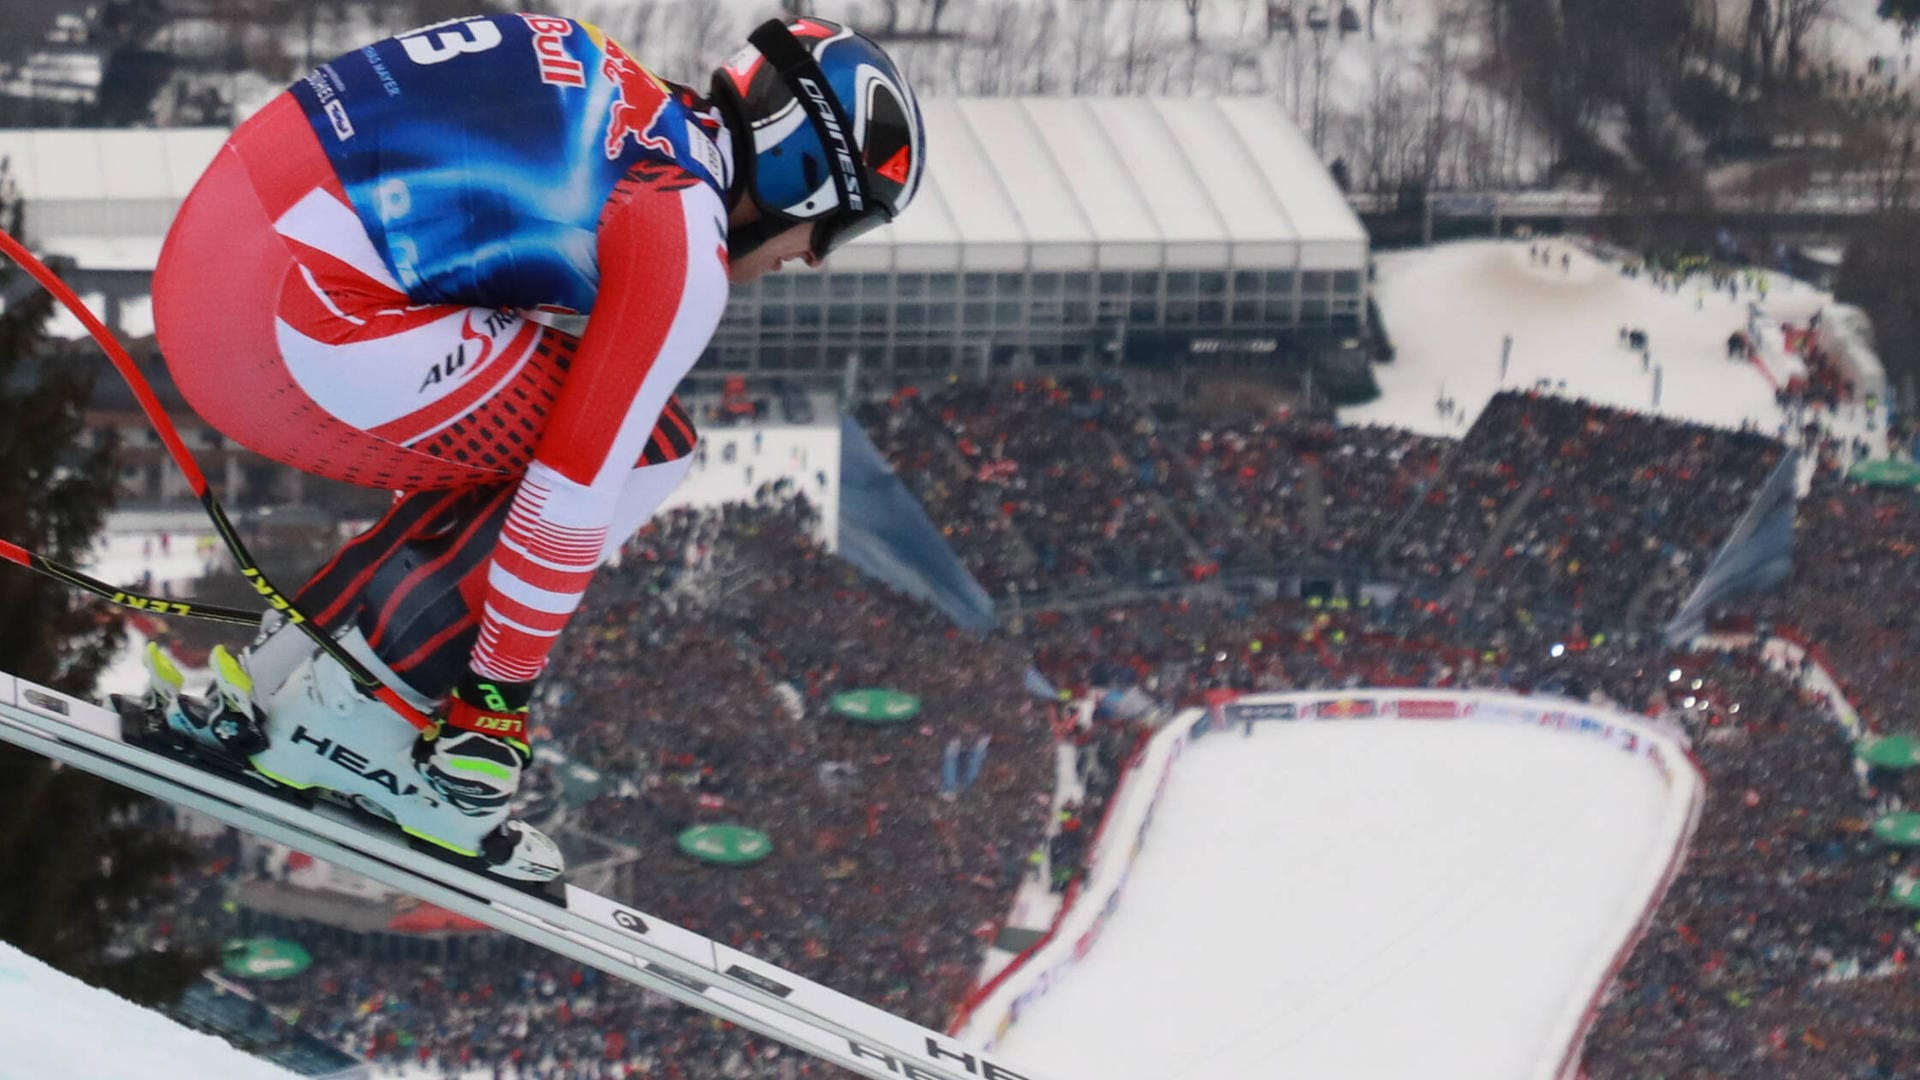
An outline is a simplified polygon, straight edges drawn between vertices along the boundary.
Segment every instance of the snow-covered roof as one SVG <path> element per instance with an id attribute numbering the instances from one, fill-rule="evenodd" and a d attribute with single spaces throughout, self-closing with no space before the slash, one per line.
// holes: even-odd
<path id="1" fill-rule="evenodd" d="M 1360 268 L 1368 242 L 1361 223 L 1285 110 L 1272 98 L 1173 99 L 1052 97 L 925 100 L 928 172 L 916 202 L 899 222 L 862 237 L 833 258 L 834 269 L 857 271 L 1221 268 L 1225 269 Z M 228 135 L 220 128 L 171 130 L 0 130 L 0 148 L 29 202 L 29 235 L 45 251 L 73 256 L 89 269 L 147 269 L 180 203 Z"/>
<path id="2" fill-rule="evenodd" d="M 7 160 L 9 173 L 27 201 L 27 232 L 35 245 L 50 253 L 70 255 L 89 269 L 149 269 L 179 205 L 230 133 L 220 128 L 144 129 L 0 129 L 0 157 Z"/>
<path id="3" fill-rule="evenodd" d="M 10 159 L 10 171 L 27 199 L 97 199 L 184 198 L 230 133 L 223 128 L 135 129 L 0 129 L 0 155 Z"/>
<path id="4" fill-rule="evenodd" d="M 1176 99 L 1045 97 L 923 100 L 928 134 L 927 175 L 914 206 L 894 225 L 876 230 L 835 256 L 836 269 L 961 269 L 1356 268 L 1363 264 L 1368 240 L 1361 223 L 1286 111 L 1272 98 Z"/>

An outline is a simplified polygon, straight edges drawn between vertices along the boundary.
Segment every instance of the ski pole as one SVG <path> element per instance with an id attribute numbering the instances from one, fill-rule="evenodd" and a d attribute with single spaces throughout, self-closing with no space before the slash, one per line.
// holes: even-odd
<path id="1" fill-rule="evenodd" d="M 263 617 L 261 612 L 152 596 L 118 588 L 74 568 L 46 558 L 10 542 L 0 539 L 0 558 L 30 569 L 103 598 L 114 604 L 131 609 L 238 625 L 257 626 Z"/>
<path id="2" fill-rule="evenodd" d="M 243 575 L 270 606 L 282 612 L 326 654 L 345 669 L 363 689 L 423 731 L 435 728 L 434 721 L 413 707 L 309 619 L 264 574 L 233 529 L 200 467 L 165 413 L 151 387 L 128 354 L 65 282 L 4 229 L 0 229 L 0 251 L 35 278 L 50 294 L 79 319 L 122 376 L 177 467 L 181 471 Z"/>

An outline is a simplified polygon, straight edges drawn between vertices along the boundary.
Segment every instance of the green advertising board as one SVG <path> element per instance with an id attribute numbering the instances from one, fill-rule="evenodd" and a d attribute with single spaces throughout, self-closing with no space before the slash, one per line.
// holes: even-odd
<path id="1" fill-rule="evenodd" d="M 272 980 L 288 978 L 301 974 L 311 965 L 312 959 L 307 950 L 297 943 L 278 939 L 256 938 L 229 942 L 223 949 L 222 966 L 227 973 L 242 978 Z"/>
<path id="2" fill-rule="evenodd" d="M 867 688 L 838 693 L 831 698 L 830 705 L 835 712 L 854 721 L 867 724 L 886 724 L 903 723 L 917 717 L 922 705 L 917 697 L 897 690 Z"/>
<path id="3" fill-rule="evenodd" d="M 1908 908 L 1920 909 L 1920 879 L 1905 875 L 1894 878 L 1890 892 L 1891 898 L 1896 902 Z"/>
<path id="4" fill-rule="evenodd" d="M 1849 471 L 1848 478 L 1853 481 L 1877 486 L 1907 488 L 1920 488 L 1920 464 L 1902 460 L 1882 459 L 1863 462 Z"/>
<path id="5" fill-rule="evenodd" d="M 1920 739 L 1911 734 L 1900 733 L 1884 736 L 1862 738 L 1856 749 L 1857 755 L 1868 764 L 1882 768 L 1901 769 L 1911 768 L 1920 763 Z"/>
<path id="6" fill-rule="evenodd" d="M 1893 845 L 1907 847 L 1920 847 L 1920 813 L 1910 812 L 1897 812 L 1882 816 L 1873 823 L 1872 830 L 1881 840 Z"/>
<path id="7" fill-rule="evenodd" d="M 726 866 L 746 866 L 760 861 L 772 852 L 774 846 L 766 833 L 748 827 L 726 824 L 692 826 L 678 835 L 677 844 L 682 852 L 702 862 Z"/>

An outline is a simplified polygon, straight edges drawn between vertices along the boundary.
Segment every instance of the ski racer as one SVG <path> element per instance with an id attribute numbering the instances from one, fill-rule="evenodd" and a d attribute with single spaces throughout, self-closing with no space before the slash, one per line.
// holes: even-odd
<path id="1" fill-rule="evenodd" d="M 687 472 L 697 433 L 673 392 L 715 332 L 731 283 L 748 283 L 794 259 L 815 267 L 842 243 L 894 218 L 913 199 L 925 166 L 921 114 L 903 75 L 876 43 L 828 19 L 771 20 L 712 75 L 708 96 L 658 78 L 592 24 L 522 13 L 459 18 L 386 39 L 323 64 L 238 127 L 186 199 L 161 252 L 154 283 L 156 334 L 176 384 L 202 419 L 245 447 L 314 475 L 397 492 L 384 518 L 346 544 L 294 597 L 294 607 L 436 722 L 426 733 L 361 691 L 289 621 L 269 622 L 243 658 L 215 655 L 216 695 L 203 709 L 180 707 L 180 676 L 162 653 L 149 649 L 153 704 L 179 734 L 241 759 L 275 783 L 338 793 L 505 877 L 539 880 L 560 872 L 558 849 L 508 810 L 531 760 L 528 707 L 550 652 L 596 570 L 652 514 Z"/>

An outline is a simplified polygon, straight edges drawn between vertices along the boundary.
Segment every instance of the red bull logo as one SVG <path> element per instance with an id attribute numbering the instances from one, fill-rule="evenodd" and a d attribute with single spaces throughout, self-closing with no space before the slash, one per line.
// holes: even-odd
<path id="1" fill-rule="evenodd" d="M 604 149 L 607 159 L 618 159 L 630 137 L 641 146 L 652 149 L 670 158 L 674 156 L 673 144 L 668 137 L 655 131 L 670 99 L 667 87 L 635 61 L 625 50 L 611 40 L 606 40 L 601 73 L 614 85 L 614 97 L 610 109 Z"/>
<path id="2" fill-rule="evenodd" d="M 586 85 L 584 65 L 567 53 L 564 39 L 572 33 L 574 25 L 570 20 L 550 16 L 520 15 L 533 35 L 532 42 L 538 65 L 540 79 L 545 84 L 580 88 Z"/>

